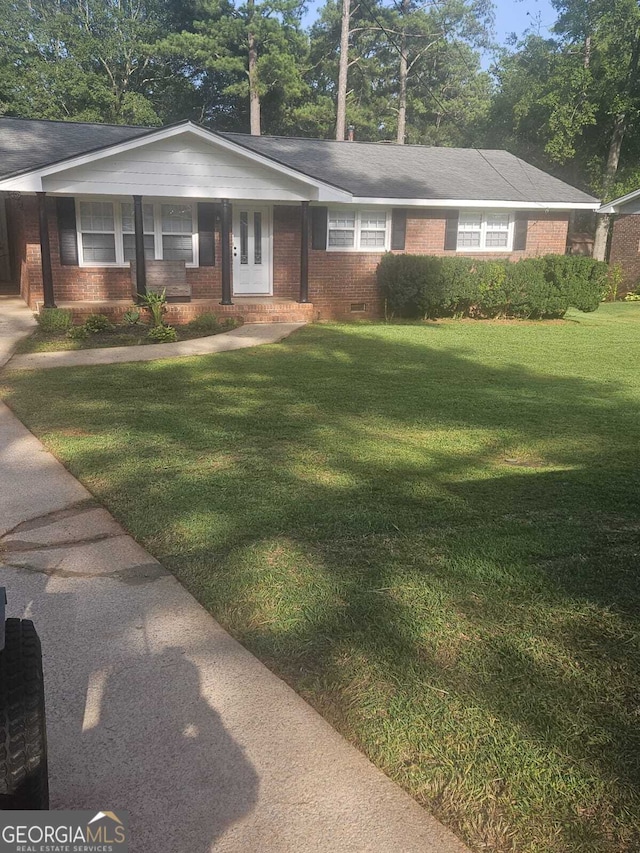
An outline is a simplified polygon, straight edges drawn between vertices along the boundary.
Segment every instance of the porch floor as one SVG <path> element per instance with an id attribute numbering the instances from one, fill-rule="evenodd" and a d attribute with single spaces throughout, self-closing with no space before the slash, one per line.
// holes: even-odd
<path id="1" fill-rule="evenodd" d="M 176 302 L 168 303 L 165 317 L 168 323 L 175 324 L 185 323 L 205 313 L 212 313 L 221 318 L 230 317 L 241 319 L 246 323 L 284 323 L 309 322 L 314 319 L 314 309 L 312 303 L 302 304 L 291 298 L 268 296 L 233 296 L 233 305 L 221 305 L 219 298 L 193 299 L 189 302 Z M 82 322 L 89 314 L 98 313 L 105 314 L 113 320 L 119 320 L 126 311 L 131 308 L 132 299 L 121 300 L 71 301 L 57 301 L 58 307 L 71 310 L 75 321 Z"/>

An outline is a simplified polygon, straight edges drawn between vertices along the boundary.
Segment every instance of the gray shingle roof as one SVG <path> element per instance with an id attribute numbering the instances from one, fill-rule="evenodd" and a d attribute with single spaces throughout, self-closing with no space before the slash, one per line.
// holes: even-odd
<path id="1" fill-rule="evenodd" d="M 9 117 L 0 117 L 0 179 L 29 171 L 64 160 L 71 157 L 140 136 L 158 128 L 107 125 L 72 122 L 18 119 Z"/>
<path id="2" fill-rule="evenodd" d="M 487 200 L 533 203 L 556 202 L 571 204 L 596 202 L 594 198 L 538 169 L 505 151 L 384 144 L 281 137 L 255 137 L 244 134 L 222 133 L 222 137 L 309 176 L 345 190 L 356 196 L 381 198 Z M 20 119 L 0 117 L 0 179 L 23 173 L 153 132 L 158 128 Z"/>
<path id="3" fill-rule="evenodd" d="M 225 133 L 220 135 L 310 176 L 351 192 L 354 196 L 396 198 L 494 200 L 543 203 L 548 202 L 586 203 L 598 201 L 592 197 L 503 150 L 489 150 L 366 143 L 280 137 L 254 137 L 243 134 Z"/>

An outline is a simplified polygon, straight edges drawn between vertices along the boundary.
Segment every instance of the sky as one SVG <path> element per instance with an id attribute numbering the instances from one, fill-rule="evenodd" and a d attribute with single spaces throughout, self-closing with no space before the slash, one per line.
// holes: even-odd
<path id="1" fill-rule="evenodd" d="M 495 36 L 498 43 L 503 45 L 509 34 L 514 32 L 520 36 L 526 28 L 534 27 L 537 31 L 539 26 L 541 36 L 546 35 L 550 26 L 554 23 L 556 15 L 549 0 L 494 0 L 495 12 Z M 317 13 L 317 9 L 323 5 L 324 0 L 309 0 L 307 14 L 302 20 L 307 26 L 312 23 Z M 484 65 L 488 64 L 489 58 L 485 57 Z"/>

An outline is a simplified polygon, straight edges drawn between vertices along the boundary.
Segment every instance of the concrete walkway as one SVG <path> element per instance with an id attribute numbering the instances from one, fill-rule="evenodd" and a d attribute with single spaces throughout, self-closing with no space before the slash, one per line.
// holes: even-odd
<path id="1" fill-rule="evenodd" d="M 234 330 L 216 335 L 173 343 L 138 346 L 109 347 L 93 349 L 26 354 L 17 356 L 11 360 L 10 369 L 39 369 L 59 367 L 148 361 L 208 354 L 252 347 L 263 344 L 276 343 L 306 324 L 303 323 L 265 323 L 263 324 L 246 324 Z"/>
<path id="2" fill-rule="evenodd" d="M 22 299 L 16 296 L 10 296 L 0 295 L 0 368 L 9 360 L 18 341 L 32 331 L 37 325 L 32 312 L 28 308 Z"/>
<path id="3" fill-rule="evenodd" d="M 43 642 L 48 718 L 52 807 L 130 811 L 133 853 L 389 853 L 464 853 L 464 846 L 335 732 L 312 708 L 225 632 L 163 567 L 131 538 L 4 405 L 0 406 L 0 574 L 9 591 L 9 614 L 34 618 Z M 0 326 L 7 347 L 25 332 L 20 321 L 11 336 L 8 321 Z"/>

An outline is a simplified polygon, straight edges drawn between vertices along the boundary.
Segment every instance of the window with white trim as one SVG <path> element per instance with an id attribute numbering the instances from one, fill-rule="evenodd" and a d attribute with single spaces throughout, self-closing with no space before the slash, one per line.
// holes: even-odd
<path id="1" fill-rule="evenodd" d="M 457 251 L 511 251 L 513 244 L 513 216 L 508 212 L 498 211 L 494 212 L 472 211 L 461 211 L 458 222 Z"/>
<path id="2" fill-rule="evenodd" d="M 79 212 L 77 223 L 79 238 L 80 264 L 84 266 L 98 266 L 123 265 L 135 261 L 135 234 L 134 207 L 132 202 L 114 200 L 110 201 L 89 199 L 76 201 L 76 208 Z M 187 265 L 196 265 L 198 261 L 196 224 L 197 220 L 196 203 L 180 201 L 160 201 L 143 203 L 143 223 L 145 258 L 149 260 L 184 260 Z"/>
<path id="3" fill-rule="evenodd" d="M 81 201 L 80 206 L 80 224 L 82 255 L 86 263 L 116 263 L 116 229 L 113 203 L 100 201 Z"/>
<path id="4" fill-rule="evenodd" d="M 170 260 L 183 260 L 189 263 L 193 263 L 193 210 L 191 204 L 161 204 L 162 249 L 163 259 Z"/>
<path id="5" fill-rule="evenodd" d="M 391 217 L 386 209 L 375 209 L 361 210 L 354 208 L 336 208 L 328 210 L 327 237 L 327 251 L 367 251 L 382 252 L 389 248 L 390 236 L 390 223 Z"/>
<path id="6" fill-rule="evenodd" d="M 133 203 L 123 202 L 121 206 L 121 212 L 123 247 L 123 256 L 124 262 L 135 261 L 135 239 L 134 208 Z M 155 239 L 154 204 L 143 204 L 143 224 L 145 259 L 150 260 L 155 259 Z"/>

